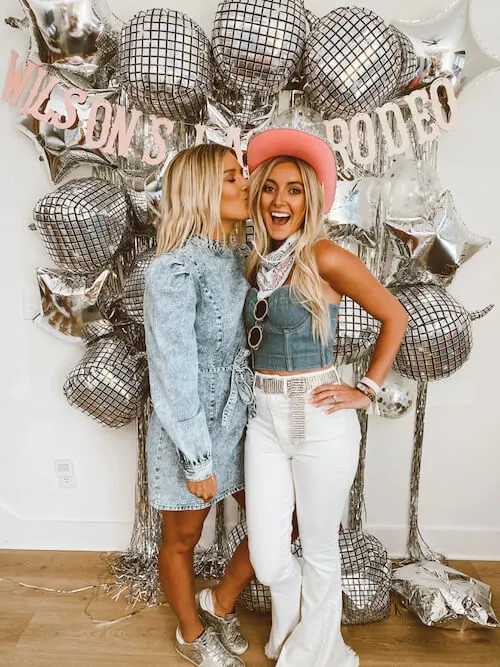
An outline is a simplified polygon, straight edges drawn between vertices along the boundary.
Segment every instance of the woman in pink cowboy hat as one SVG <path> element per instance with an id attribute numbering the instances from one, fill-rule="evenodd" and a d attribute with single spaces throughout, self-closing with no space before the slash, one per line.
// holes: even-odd
<path id="1" fill-rule="evenodd" d="M 245 302 L 245 318 L 255 371 L 256 416 L 250 418 L 245 445 L 246 506 L 250 555 L 258 579 L 271 588 L 273 620 L 265 655 L 278 661 L 278 667 L 354 667 L 359 664 L 356 654 L 344 644 L 340 631 L 342 600 L 338 531 L 344 507 L 357 467 L 360 432 L 355 410 L 371 406 L 392 364 L 407 325 L 407 314 L 395 297 L 378 282 L 359 259 L 324 237 L 323 216 L 331 207 L 335 193 L 336 173 L 334 154 L 326 140 L 303 130 L 305 120 L 301 117 L 299 127 L 278 127 L 256 134 L 248 144 L 248 164 L 250 173 L 249 206 L 255 229 L 254 249 L 247 262 L 247 278 L 252 286 Z M 345 294 L 383 323 L 366 375 L 356 387 L 342 383 L 332 363 L 339 303 Z M 294 507 L 296 511 L 303 553 L 302 565 L 292 554 L 290 547 Z"/>

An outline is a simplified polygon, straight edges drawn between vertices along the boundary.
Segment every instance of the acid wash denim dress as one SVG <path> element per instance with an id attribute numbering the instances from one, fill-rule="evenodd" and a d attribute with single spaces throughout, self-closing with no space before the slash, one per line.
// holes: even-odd
<path id="1" fill-rule="evenodd" d="M 152 402 L 154 408 L 147 435 L 147 455 L 150 503 L 160 510 L 191 510 L 204 508 L 243 488 L 243 436 L 247 420 L 247 410 L 252 401 L 252 373 L 249 367 L 242 313 L 248 285 L 244 275 L 244 254 L 222 242 L 197 235 L 179 249 L 159 256 L 152 262 L 147 276 L 144 303 L 145 326 Z M 187 491 L 186 480 L 199 481 L 215 472 L 218 485 L 217 495 L 208 504 Z"/>

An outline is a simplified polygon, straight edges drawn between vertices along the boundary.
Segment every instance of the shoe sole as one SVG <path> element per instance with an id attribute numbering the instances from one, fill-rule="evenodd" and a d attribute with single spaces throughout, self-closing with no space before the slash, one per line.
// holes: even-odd
<path id="1" fill-rule="evenodd" d="M 233 650 L 223 644 L 226 649 L 233 655 L 238 656 L 244 655 L 248 650 L 249 646 L 248 641 L 246 645 L 243 649 L 237 649 Z M 210 617 L 209 613 L 204 610 L 200 608 L 198 611 L 200 616 L 205 623 L 208 624 L 210 623 Z M 219 633 L 217 633 L 219 640 L 223 643 Z"/>
<path id="2" fill-rule="evenodd" d="M 179 655 L 185 660 L 198 667 L 201 667 L 202 663 L 199 666 L 198 664 L 187 657 L 176 648 L 175 649 L 176 651 L 178 655 Z"/>

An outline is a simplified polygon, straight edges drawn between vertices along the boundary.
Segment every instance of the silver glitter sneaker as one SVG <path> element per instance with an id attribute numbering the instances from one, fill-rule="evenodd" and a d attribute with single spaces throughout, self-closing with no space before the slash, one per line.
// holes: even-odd
<path id="1" fill-rule="evenodd" d="M 213 628 L 207 627 L 200 637 L 192 642 L 180 643 L 178 633 L 176 635 L 176 650 L 179 655 L 194 665 L 201 667 L 245 667 L 245 663 L 239 658 L 233 655 L 224 648 Z"/>
<path id="2" fill-rule="evenodd" d="M 211 589 L 204 589 L 199 594 L 199 606 L 200 604 L 199 614 L 205 624 L 216 631 L 223 646 L 234 655 L 242 655 L 248 650 L 248 641 L 241 633 L 239 627 L 239 621 L 235 614 L 227 614 L 222 618 L 210 612 L 207 607 L 212 607 L 208 599 L 211 594 Z"/>

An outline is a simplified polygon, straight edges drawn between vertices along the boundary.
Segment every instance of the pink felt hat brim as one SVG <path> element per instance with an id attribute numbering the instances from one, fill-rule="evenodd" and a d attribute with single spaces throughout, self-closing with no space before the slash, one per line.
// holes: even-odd
<path id="1" fill-rule="evenodd" d="M 289 156 L 298 158 L 308 163 L 314 168 L 319 182 L 324 186 L 324 213 L 328 212 L 333 204 L 337 180 L 336 171 L 336 165 L 334 153 L 330 146 L 320 138 L 300 130 L 289 128 L 272 128 L 255 135 L 248 143 L 247 156 L 248 169 L 250 174 L 268 159 L 280 156 Z"/>

